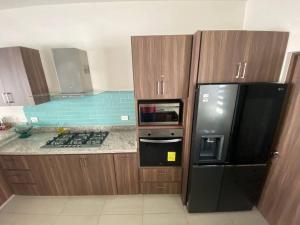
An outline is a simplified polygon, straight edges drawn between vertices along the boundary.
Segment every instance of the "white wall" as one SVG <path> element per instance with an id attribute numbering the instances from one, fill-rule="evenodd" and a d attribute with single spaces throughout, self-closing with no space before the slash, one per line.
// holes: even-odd
<path id="1" fill-rule="evenodd" d="M 254 30 L 278 30 L 289 31 L 290 33 L 289 41 L 288 45 L 287 52 L 300 51 L 300 18 L 299 14 L 300 6 L 300 0 L 248 0 L 246 7 L 245 15 L 244 28 Z M 290 55 L 289 52 L 285 61 L 284 66 L 282 73 L 282 81 L 284 80 L 289 64 L 289 57 Z"/>
<path id="2" fill-rule="evenodd" d="M 95 3 L 61 5 L 51 6 L 38 6 L 0 11 L 0 25 L 1 29 L 0 46 L 22 45 L 40 49 L 42 54 L 44 66 L 50 88 L 53 91 L 57 90 L 57 81 L 55 77 L 52 59 L 49 49 L 53 47 L 77 47 L 87 50 L 89 58 L 94 88 L 104 90 L 124 90 L 133 89 L 131 61 L 130 40 L 130 35 L 153 34 L 176 34 L 193 33 L 199 29 L 242 29 L 245 1 L 225 1 L 202 1 L 198 2 L 192 1 L 170 2 L 129 2 Z"/>
<path id="3" fill-rule="evenodd" d="M 87 50 L 89 59 L 93 85 L 96 90 L 133 90 L 131 58 L 130 36 L 135 35 L 168 34 L 191 34 L 200 29 L 241 29 L 243 24 L 245 5 L 245 0 L 225 0 L 223 1 L 171 1 L 117 2 L 73 4 L 27 7 L 14 9 L 0 10 L 0 25 L 1 29 L 0 40 L 0 47 L 20 45 L 40 49 L 43 64 L 50 91 L 55 92 L 59 89 L 50 49 L 54 47 L 75 47 Z M 1 115 L 6 114 L 11 115 L 11 110 L 0 107 Z"/>

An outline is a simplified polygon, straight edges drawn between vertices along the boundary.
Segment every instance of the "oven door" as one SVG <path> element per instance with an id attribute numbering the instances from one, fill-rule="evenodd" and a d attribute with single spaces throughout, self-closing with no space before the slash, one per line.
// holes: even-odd
<path id="1" fill-rule="evenodd" d="M 152 139 L 144 138 L 140 138 L 139 142 L 140 146 L 140 166 L 179 166 L 181 165 L 182 145 L 182 138 L 150 138 Z"/>

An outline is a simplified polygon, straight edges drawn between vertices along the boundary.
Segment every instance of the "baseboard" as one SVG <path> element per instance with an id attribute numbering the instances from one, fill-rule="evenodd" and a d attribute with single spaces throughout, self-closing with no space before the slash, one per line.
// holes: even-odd
<path id="1" fill-rule="evenodd" d="M 16 196 L 14 194 L 8 198 L 0 207 L 0 210 L 2 210 L 5 206 L 7 204 Z"/>

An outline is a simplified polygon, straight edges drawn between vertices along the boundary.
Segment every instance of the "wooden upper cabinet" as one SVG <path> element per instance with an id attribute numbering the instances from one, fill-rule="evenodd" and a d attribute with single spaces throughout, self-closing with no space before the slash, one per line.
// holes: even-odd
<path id="1" fill-rule="evenodd" d="M 148 98 L 152 99 L 153 98 L 157 98 L 158 91 L 158 85 L 157 80 L 161 73 L 161 38 L 158 36 L 148 36 L 146 37 L 132 37 L 132 55 L 133 67 L 134 89 L 136 98 L 144 99 Z"/>
<path id="2" fill-rule="evenodd" d="M 191 61 L 192 41 L 192 36 L 184 35 L 180 36 L 162 36 L 162 66 L 161 75 L 158 79 L 161 85 L 161 92 L 164 98 L 185 98 L 188 96 L 188 92 Z"/>
<path id="3" fill-rule="evenodd" d="M 237 82 L 237 76 L 242 73 L 242 60 L 244 56 L 245 49 L 247 41 L 247 31 L 203 31 L 202 33 L 200 57 L 198 80 L 199 83 L 222 82 Z"/>
<path id="4" fill-rule="evenodd" d="M 249 31 L 247 34 L 247 42 L 243 68 L 244 78 L 246 82 L 277 82 L 280 76 L 282 65 L 286 50 L 288 39 L 289 34 L 286 32 L 275 32 L 253 31 Z"/>
<path id="5" fill-rule="evenodd" d="M 118 194 L 138 194 L 139 192 L 138 169 L 138 165 L 137 154 L 133 153 L 129 153 L 127 154 L 115 154 L 114 157 L 115 169 Z"/>
<path id="6" fill-rule="evenodd" d="M 49 92 L 44 73 L 40 57 L 38 50 L 21 47 L 9 47 L 5 48 L 0 48 L 0 90 L 1 92 L 0 105 L 12 105 L 16 106 L 38 104 L 49 101 Z"/>
<path id="7" fill-rule="evenodd" d="M 135 95 L 137 99 L 178 99 L 187 97 L 188 95 L 189 76 L 192 45 L 192 35 L 175 35 L 173 36 L 148 36 L 132 37 L 132 49 L 133 71 Z"/>
<path id="8" fill-rule="evenodd" d="M 217 82 L 276 82 L 279 78 L 288 40 L 288 32 L 249 31 L 204 31 L 202 34 L 198 80 L 199 83 Z"/>

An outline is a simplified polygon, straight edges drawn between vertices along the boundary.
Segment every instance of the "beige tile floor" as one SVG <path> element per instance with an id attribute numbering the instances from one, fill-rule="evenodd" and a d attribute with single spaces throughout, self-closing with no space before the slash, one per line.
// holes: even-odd
<path id="1" fill-rule="evenodd" d="M 78 197 L 41 197 L 15 196 L 0 212 L 0 225 L 268 225 L 257 210 L 242 212 L 220 213 L 210 213 L 188 214 L 186 210 L 182 205 L 179 195 L 132 195 L 128 196 L 100 196 Z"/>

